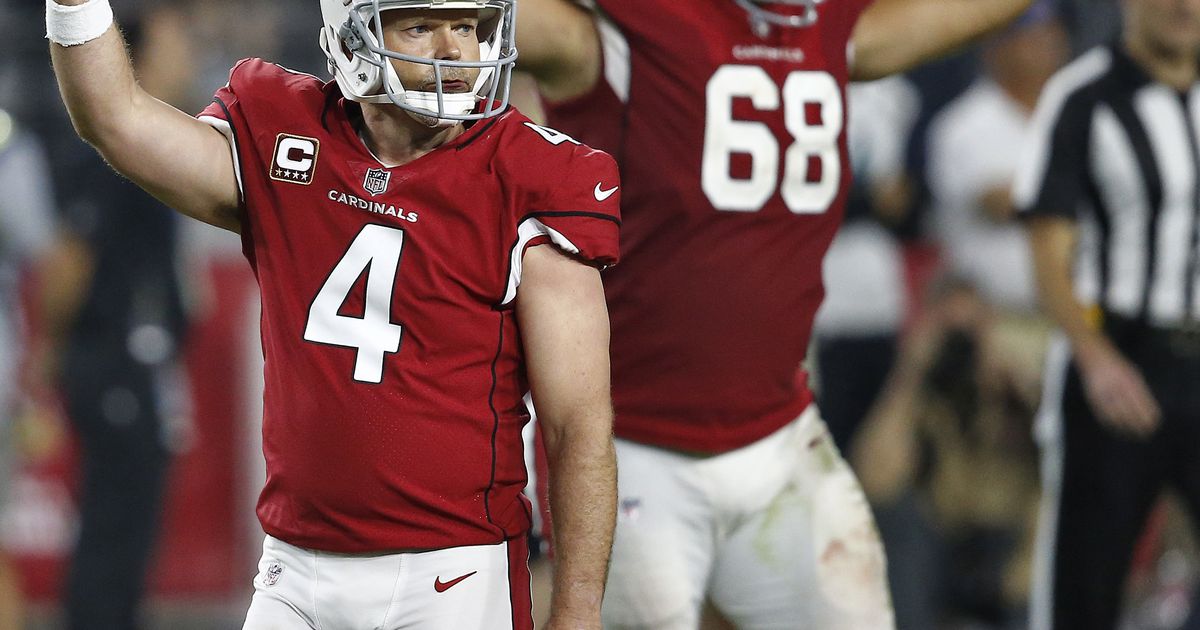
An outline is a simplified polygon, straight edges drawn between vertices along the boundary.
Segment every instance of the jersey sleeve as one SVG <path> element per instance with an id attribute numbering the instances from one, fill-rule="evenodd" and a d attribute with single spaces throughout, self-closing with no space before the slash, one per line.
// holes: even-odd
<path id="1" fill-rule="evenodd" d="M 263 63 L 259 60 L 244 59 L 236 64 L 230 72 L 229 80 L 226 85 L 217 90 L 212 101 L 197 117 L 200 121 L 207 123 L 226 137 L 230 145 L 240 195 L 245 198 L 240 152 L 238 127 L 245 127 L 246 121 L 239 96 L 239 92 L 245 89 L 242 75 L 248 70 L 252 70 L 255 63 Z"/>
<path id="2" fill-rule="evenodd" d="M 619 261 L 620 183 L 616 163 L 608 154 L 588 147 L 557 131 L 525 121 L 514 126 L 510 155 L 518 156 L 518 160 L 508 160 L 501 164 L 502 176 L 514 189 L 513 198 L 515 203 L 510 220 L 516 229 L 516 242 L 511 252 L 510 275 L 502 306 L 512 302 L 520 281 L 521 259 L 527 247 L 549 244 L 573 258 L 602 269 Z"/>
<path id="3" fill-rule="evenodd" d="M 542 148 L 530 151 L 529 171 L 518 209 L 518 225 L 533 221 L 552 243 L 569 254 L 601 267 L 616 264 L 619 258 L 620 184 L 617 166 L 608 154 L 567 139 L 553 151 Z M 535 140 L 523 139 L 523 143 L 535 145 L 543 140 L 541 136 L 548 130 L 526 122 L 524 131 Z"/>
<path id="4" fill-rule="evenodd" d="M 1086 191 L 1088 172 L 1091 112 L 1090 100 L 1083 91 L 1064 94 L 1053 89 L 1051 84 L 1044 93 L 1035 111 L 1014 180 L 1012 199 L 1020 217 L 1057 216 L 1072 219 L 1076 218 L 1080 203 Z"/>
<path id="5" fill-rule="evenodd" d="M 196 117 L 228 138 L 240 197 L 242 228 L 243 253 L 255 264 L 255 237 L 262 215 L 275 209 L 277 202 L 270 185 L 270 169 L 279 128 L 308 129 L 321 115 L 321 107 L 326 102 L 325 83 L 311 75 L 290 70 L 261 59 L 253 58 L 239 61 L 230 72 L 228 83 L 216 91 L 213 101 Z"/>

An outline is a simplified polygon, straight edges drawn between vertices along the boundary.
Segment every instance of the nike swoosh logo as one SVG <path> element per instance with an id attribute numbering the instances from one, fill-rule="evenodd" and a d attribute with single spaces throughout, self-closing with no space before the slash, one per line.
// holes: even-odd
<path id="1" fill-rule="evenodd" d="M 619 187 L 614 187 L 609 190 L 602 190 L 602 183 L 598 183 L 594 191 L 595 200 L 602 202 L 609 198 L 617 191 Z"/>
<path id="2" fill-rule="evenodd" d="M 440 580 L 440 576 L 435 579 L 434 587 L 436 592 L 442 593 L 466 579 L 477 573 L 477 571 L 472 572 L 449 581 L 450 582 L 443 582 Z"/>

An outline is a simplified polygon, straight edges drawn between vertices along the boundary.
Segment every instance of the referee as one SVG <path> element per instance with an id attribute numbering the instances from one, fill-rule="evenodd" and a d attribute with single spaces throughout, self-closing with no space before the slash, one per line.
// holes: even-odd
<path id="1" fill-rule="evenodd" d="M 1063 331 L 1051 352 L 1038 430 L 1043 450 L 1044 497 L 1032 600 L 1031 630 L 1107 630 L 1115 627 L 1132 548 L 1161 489 L 1169 483 L 1181 493 L 1194 518 L 1200 515 L 1200 296 L 1198 258 L 1200 219 L 1200 86 L 1196 73 L 1200 51 L 1200 0 L 1122 0 L 1124 27 L 1120 41 L 1093 49 L 1058 73 L 1044 90 L 1033 121 L 1033 133 L 1014 186 L 1013 199 L 1027 223 L 1041 302 Z"/>

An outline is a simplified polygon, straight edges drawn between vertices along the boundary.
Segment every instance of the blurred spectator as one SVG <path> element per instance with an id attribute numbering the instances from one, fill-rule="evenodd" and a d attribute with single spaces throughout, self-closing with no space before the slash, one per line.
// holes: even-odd
<path id="1" fill-rule="evenodd" d="M 889 229 L 904 220 L 912 203 L 911 186 L 903 168 L 908 136 L 921 103 L 915 89 L 901 76 L 873 82 L 849 85 L 849 149 L 854 181 L 844 220 L 825 258 L 823 268 L 826 296 L 816 318 L 817 372 L 820 407 L 836 445 L 845 452 L 854 433 L 879 392 L 895 358 L 897 335 L 906 312 L 906 288 L 901 247 Z"/>
<path id="2" fill-rule="evenodd" d="M 80 532 L 66 587 L 68 627 L 72 628 L 126 630 L 138 627 L 138 608 L 156 533 L 169 457 L 165 420 L 172 400 L 172 366 L 185 327 L 176 263 L 176 220 L 172 212 L 109 169 L 97 156 L 90 156 L 70 170 L 74 197 L 64 200 L 67 233 L 56 265 L 46 281 L 48 329 L 53 343 L 44 370 L 58 373 L 69 416 L 77 431 L 82 449 Z M 149 11 L 139 20 L 124 20 L 142 85 L 152 94 L 168 102 L 178 102 L 190 84 L 192 58 L 185 18 L 177 11 L 161 8 Z"/>
<path id="3" fill-rule="evenodd" d="M 1008 356 L 1013 347 L 1006 331 L 996 326 L 991 308 L 971 285 L 959 280 L 940 281 L 920 320 L 907 336 L 886 387 L 863 428 L 852 455 L 868 497 L 880 510 L 881 529 L 897 506 L 906 502 L 919 519 L 884 534 L 894 572 L 919 586 L 897 592 L 898 627 L 929 629 L 966 624 L 983 628 L 1019 627 L 1027 595 L 1028 549 L 1038 497 L 1036 452 L 1029 434 L 1035 400 L 1029 393 L 1040 374 L 1019 369 L 1023 363 Z M 901 608 L 899 597 L 909 598 Z"/>
<path id="4" fill-rule="evenodd" d="M 6 506 L 11 474 L 20 441 L 16 437 L 16 420 L 22 396 L 17 390 L 17 368 L 26 350 L 20 342 L 25 336 L 21 322 L 21 302 L 18 292 L 19 277 L 33 264 L 42 269 L 52 243 L 53 199 L 47 166 L 40 146 L 32 136 L 17 128 L 13 118 L 0 109 L 0 202 L 0 514 Z M 0 630 L 15 630 L 21 627 L 22 605 L 18 579 L 6 556 L 5 550 L 0 545 Z"/>
<path id="5" fill-rule="evenodd" d="M 1042 2 L 985 49 L 983 56 L 984 75 L 937 116 L 930 127 L 928 177 L 934 205 L 932 233 L 942 248 L 948 270 L 976 284 L 987 300 L 1005 310 L 1031 312 L 1036 306 L 1030 256 L 1023 229 L 1015 220 L 1009 193 L 1026 129 L 1044 83 L 1066 60 L 1070 50 L 1066 32 L 1046 2 Z"/>
<path id="6" fill-rule="evenodd" d="M 1028 223 L 1041 302 L 1063 332 L 1052 348 L 1039 422 L 1045 498 L 1031 626 L 1036 630 L 1083 628 L 1105 630 L 1117 627 L 1122 595 L 1135 544 L 1164 486 L 1177 488 L 1195 519 L 1200 513 L 1200 403 L 1196 395 L 1200 371 L 1200 148 L 1200 3 L 1169 0 L 1124 0 L 1122 37 L 1086 53 L 1052 78 L 1040 100 L 1012 196 Z"/>

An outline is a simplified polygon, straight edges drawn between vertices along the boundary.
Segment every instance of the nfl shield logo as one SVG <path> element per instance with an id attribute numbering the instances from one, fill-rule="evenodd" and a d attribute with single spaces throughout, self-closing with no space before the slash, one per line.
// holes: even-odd
<path id="1" fill-rule="evenodd" d="M 364 182 L 364 189 L 372 195 L 377 195 L 383 192 L 387 189 L 390 179 L 390 172 L 383 169 L 372 168 L 367 171 Z"/>
<path id="2" fill-rule="evenodd" d="M 282 565 L 278 562 L 272 562 L 267 569 L 267 573 L 263 580 L 266 587 L 270 587 L 275 586 L 278 582 L 283 569 Z"/>

